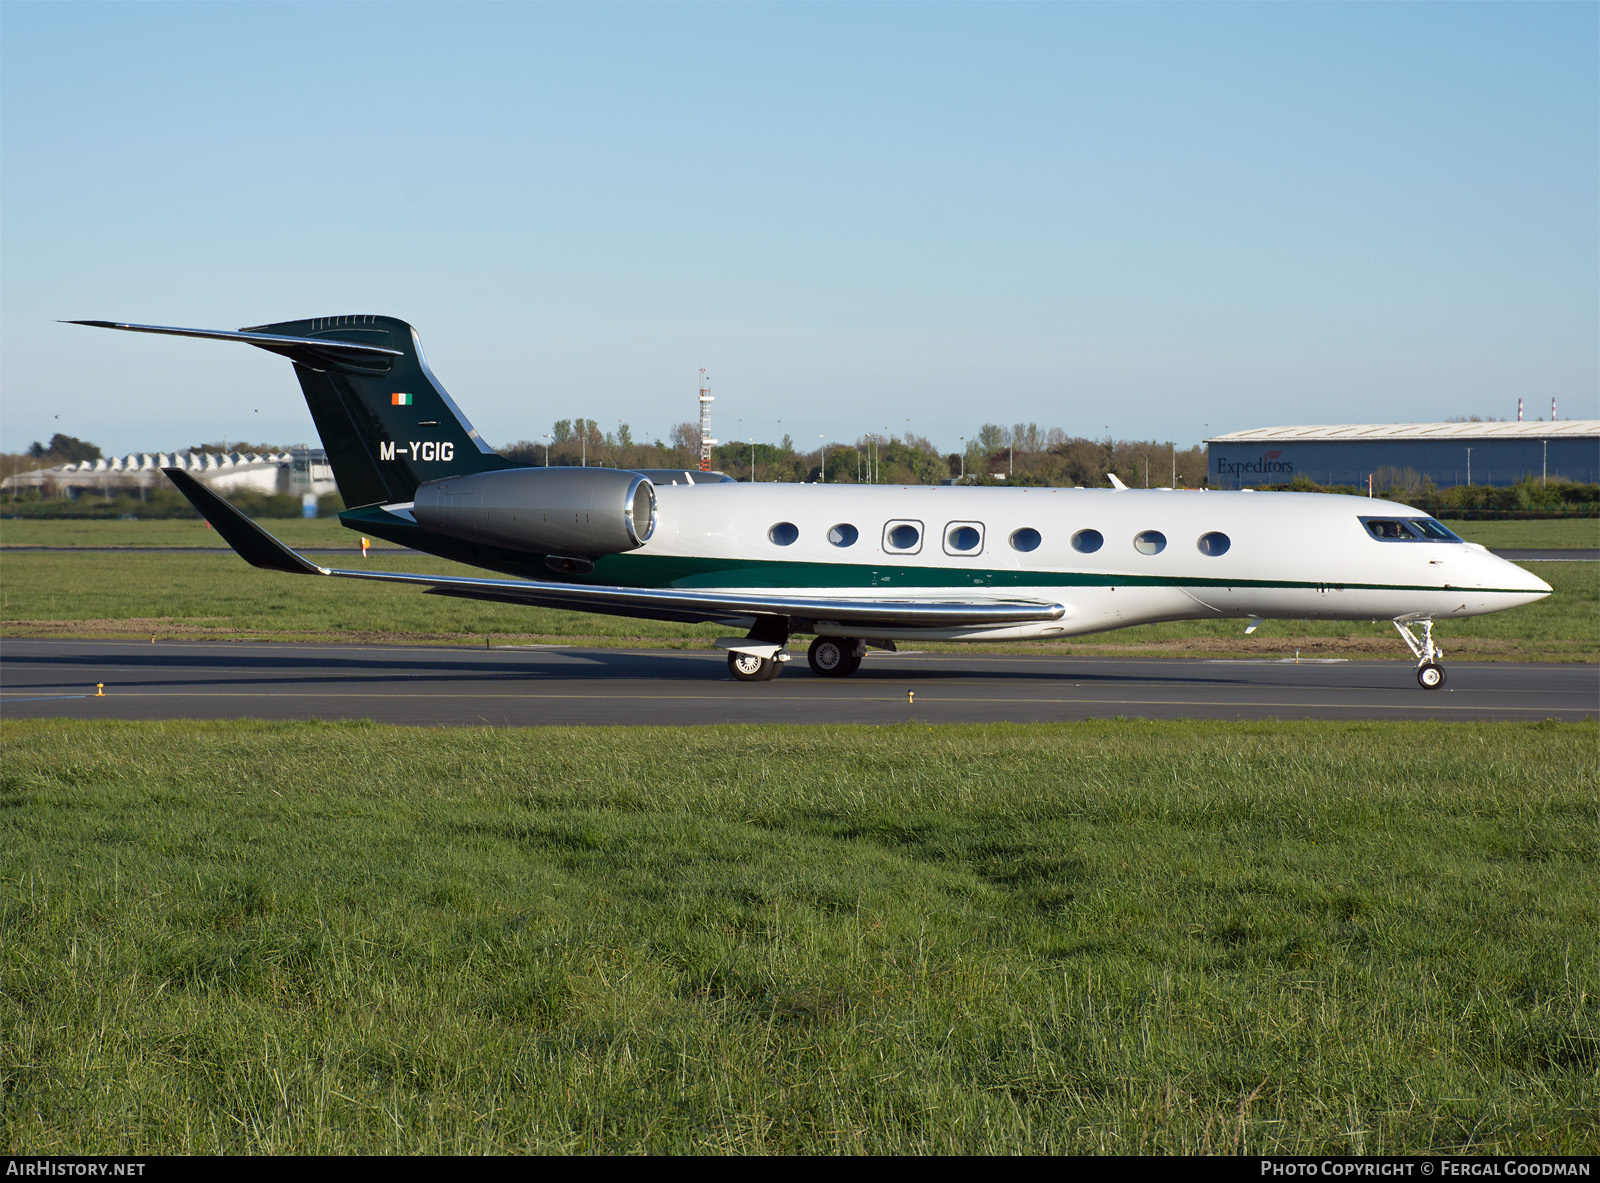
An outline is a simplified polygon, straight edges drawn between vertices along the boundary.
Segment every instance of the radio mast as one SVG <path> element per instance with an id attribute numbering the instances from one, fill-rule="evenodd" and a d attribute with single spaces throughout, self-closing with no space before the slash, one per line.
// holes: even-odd
<path id="1" fill-rule="evenodd" d="M 709 389 L 706 370 L 702 368 L 699 372 L 700 376 L 699 400 L 700 406 L 700 472 L 711 472 L 712 449 L 718 442 L 710 436 L 709 418 L 710 414 L 710 403 L 714 401 Z"/>

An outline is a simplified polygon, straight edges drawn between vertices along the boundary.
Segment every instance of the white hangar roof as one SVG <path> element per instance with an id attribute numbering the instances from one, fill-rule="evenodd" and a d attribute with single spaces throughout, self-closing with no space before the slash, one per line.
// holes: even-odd
<path id="1" fill-rule="evenodd" d="M 1573 419 L 1569 420 L 1506 422 L 1460 422 L 1397 424 L 1362 424 L 1268 427 L 1222 434 L 1207 438 L 1206 443 L 1245 443 L 1309 441 L 1476 439 L 1600 439 L 1600 419 Z"/>

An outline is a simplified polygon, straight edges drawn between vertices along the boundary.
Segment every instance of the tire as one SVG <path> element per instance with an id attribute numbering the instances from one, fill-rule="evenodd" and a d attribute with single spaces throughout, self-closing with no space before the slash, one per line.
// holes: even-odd
<path id="1" fill-rule="evenodd" d="M 751 682 L 767 681 L 777 676 L 779 664 L 776 660 L 762 658 L 749 654 L 731 651 L 728 658 L 729 671 L 736 680 Z"/>
<path id="2" fill-rule="evenodd" d="M 843 640 L 835 637 L 819 636 L 811 644 L 807 653 L 807 660 L 813 673 L 821 677 L 841 677 L 848 662 L 848 651 Z"/>
<path id="3" fill-rule="evenodd" d="M 808 663 L 815 674 L 822 677 L 844 677 L 853 674 L 861 665 L 860 642 L 853 639 L 819 636 L 812 643 L 808 650 Z"/>
<path id="4" fill-rule="evenodd" d="M 1436 689 L 1444 685 L 1446 679 L 1444 669 L 1436 663 L 1430 662 L 1425 662 L 1418 667 L 1416 674 L 1419 684 L 1426 689 Z"/>

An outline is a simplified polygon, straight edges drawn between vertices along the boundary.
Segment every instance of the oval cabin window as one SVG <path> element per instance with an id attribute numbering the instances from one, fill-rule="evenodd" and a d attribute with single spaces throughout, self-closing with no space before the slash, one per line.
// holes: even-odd
<path id="1" fill-rule="evenodd" d="M 1224 555 L 1230 548 L 1231 542 L 1228 536 L 1220 532 L 1208 532 L 1200 537 L 1197 544 L 1201 554 L 1214 557 Z"/>
<path id="2" fill-rule="evenodd" d="M 1086 554 L 1094 553 L 1102 548 L 1104 541 L 1103 536 L 1098 530 L 1090 529 L 1085 529 L 1077 532 L 1072 536 L 1071 544 L 1076 551 Z"/>
<path id="3" fill-rule="evenodd" d="M 797 540 L 799 533 L 797 526 L 788 522 L 781 522 L 772 526 L 769 531 L 769 539 L 778 546 L 789 546 Z"/>
<path id="4" fill-rule="evenodd" d="M 885 550 L 898 553 L 911 553 L 920 549 L 921 533 L 919 525 L 909 522 L 890 523 L 885 532 Z"/>
<path id="5" fill-rule="evenodd" d="M 1010 544 L 1012 548 L 1020 552 L 1030 552 L 1035 550 L 1040 546 L 1042 539 L 1038 530 L 1031 528 L 1022 528 L 1013 532 L 1010 538 Z"/>
<path id="6" fill-rule="evenodd" d="M 1146 555 L 1155 555 L 1164 550 L 1167 541 L 1165 535 L 1159 531 L 1153 530 L 1147 530 L 1139 533 L 1134 540 L 1135 549 L 1140 553 Z"/>
<path id="7" fill-rule="evenodd" d="M 858 539 L 859 535 L 857 528 L 850 524 L 840 523 L 830 528 L 827 535 L 829 543 L 840 548 L 852 546 Z"/>
<path id="8" fill-rule="evenodd" d="M 948 529 L 945 538 L 946 549 L 951 553 L 962 554 L 969 554 L 977 551 L 982 542 L 982 533 L 976 526 L 968 524 L 955 524 Z"/>

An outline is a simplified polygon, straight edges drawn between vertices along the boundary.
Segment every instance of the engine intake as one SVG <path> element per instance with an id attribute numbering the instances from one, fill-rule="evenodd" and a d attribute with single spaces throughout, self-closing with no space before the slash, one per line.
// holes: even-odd
<path id="1" fill-rule="evenodd" d="M 413 515 L 425 530 L 471 541 L 545 554 L 592 557 L 634 550 L 650 538 L 656 524 L 656 496 L 651 481 L 637 472 L 595 468 L 527 468 L 484 472 L 426 482 L 416 488 Z"/>

